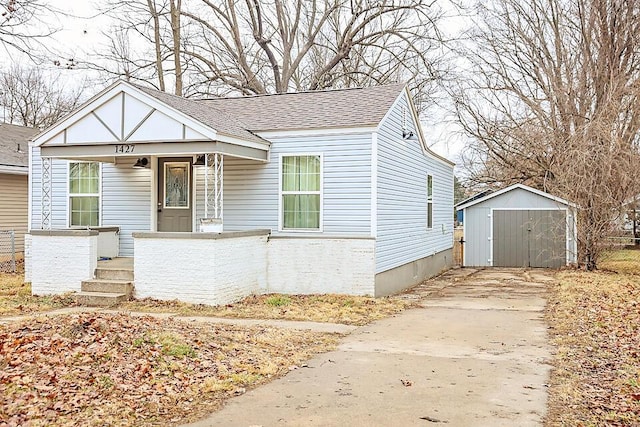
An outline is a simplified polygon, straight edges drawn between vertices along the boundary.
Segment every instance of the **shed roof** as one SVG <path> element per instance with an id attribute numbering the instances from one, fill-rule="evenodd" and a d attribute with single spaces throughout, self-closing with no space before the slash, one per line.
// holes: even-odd
<path id="1" fill-rule="evenodd" d="M 238 118 L 250 131 L 289 130 L 327 128 L 377 126 L 406 86 L 402 83 L 360 88 L 338 89 L 227 98 L 215 98 L 196 101 L 210 108 L 216 108 L 225 112 L 229 116 Z"/>
<path id="2" fill-rule="evenodd" d="M 4 123 L 0 123 L 0 165 L 7 166 L 28 166 L 28 142 L 38 131 L 38 129 Z"/>
<path id="3" fill-rule="evenodd" d="M 557 202 L 564 205 L 575 207 L 576 205 L 566 200 L 552 195 L 543 191 L 518 183 L 502 189 L 477 198 L 472 197 L 468 202 L 463 202 L 456 206 L 456 210 L 462 210 L 480 203 L 517 189 L 521 189 Z"/>

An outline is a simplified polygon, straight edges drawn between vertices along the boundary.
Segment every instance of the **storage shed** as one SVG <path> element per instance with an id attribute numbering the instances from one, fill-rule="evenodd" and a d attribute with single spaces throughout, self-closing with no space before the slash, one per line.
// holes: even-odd
<path id="1" fill-rule="evenodd" d="M 556 268 L 576 262 L 577 251 L 575 205 L 565 200 L 522 184 L 517 184 L 475 199 L 461 203 L 456 209 L 464 214 L 464 243 L 463 266 L 524 267 L 539 267 Z"/>

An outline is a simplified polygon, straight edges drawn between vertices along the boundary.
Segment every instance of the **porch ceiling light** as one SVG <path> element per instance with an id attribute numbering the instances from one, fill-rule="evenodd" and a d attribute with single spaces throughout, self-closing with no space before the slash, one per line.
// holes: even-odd
<path id="1" fill-rule="evenodd" d="M 205 155 L 198 155 L 195 162 L 192 164 L 195 166 L 204 166 L 205 164 Z"/>
<path id="2" fill-rule="evenodd" d="M 149 166 L 149 159 L 146 157 L 140 157 L 142 158 L 138 158 L 136 162 L 133 166 L 133 168 L 148 168 Z"/>

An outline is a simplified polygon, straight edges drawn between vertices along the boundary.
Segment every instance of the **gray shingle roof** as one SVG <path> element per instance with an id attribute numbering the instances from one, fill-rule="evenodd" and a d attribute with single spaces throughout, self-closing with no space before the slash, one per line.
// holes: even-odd
<path id="1" fill-rule="evenodd" d="M 398 83 L 381 86 L 335 90 L 315 91 L 231 98 L 218 98 L 198 101 L 199 103 L 225 111 L 229 115 L 237 118 L 252 131 L 311 129 L 322 128 L 374 126 L 378 124 L 400 94 L 405 85 Z"/>
<path id="2" fill-rule="evenodd" d="M 28 142 L 34 135 L 38 133 L 38 129 L 4 123 L 0 123 L 0 165 L 17 166 L 28 166 Z"/>
<path id="3" fill-rule="evenodd" d="M 246 126 L 239 122 L 237 118 L 231 116 L 219 109 L 212 106 L 202 104 L 191 99 L 181 97 L 156 90 L 137 85 L 133 85 L 141 90 L 151 96 L 183 113 L 221 133 L 250 141 L 261 142 L 266 143 L 266 141 L 248 131 Z"/>
<path id="4" fill-rule="evenodd" d="M 400 83 L 383 86 L 264 95 L 244 97 L 203 99 L 199 100 L 184 98 L 137 85 L 135 86 L 149 95 L 223 134 L 251 141 L 266 142 L 252 132 L 256 131 L 331 128 L 373 126 L 378 124 L 400 94 L 405 85 Z"/>

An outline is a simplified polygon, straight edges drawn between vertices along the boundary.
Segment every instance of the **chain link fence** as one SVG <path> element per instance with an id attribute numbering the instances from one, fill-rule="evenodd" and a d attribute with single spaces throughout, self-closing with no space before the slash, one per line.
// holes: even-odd
<path id="1" fill-rule="evenodd" d="M 15 231 L 11 230 L 0 230 L 0 272 L 5 272 L 14 273 L 17 271 L 16 260 L 16 252 Z"/>

